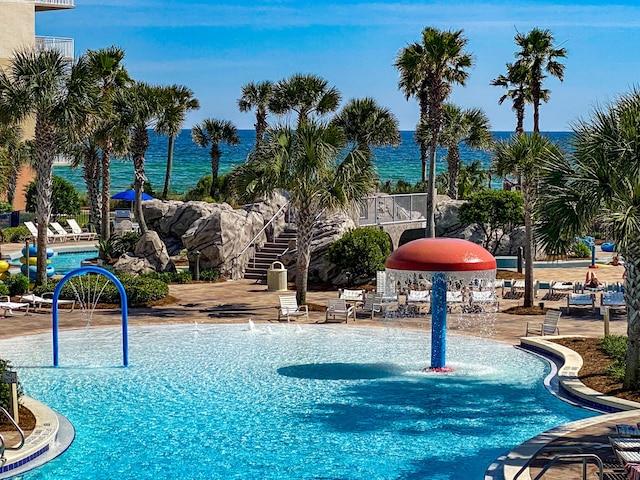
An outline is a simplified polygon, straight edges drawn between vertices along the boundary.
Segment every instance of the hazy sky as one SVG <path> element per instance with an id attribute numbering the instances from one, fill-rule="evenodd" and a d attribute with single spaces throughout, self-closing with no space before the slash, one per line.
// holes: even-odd
<path id="1" fill-rule="evenodd" d="M 397 87 L 398 75 L 393 63 L 398 50 L 419 39 L 424 26 L 432 26 L 442 30 L 463 29 L 475 61 L 466 86 L 455 86 L 451 100 L 463 107 L 482 107 L 491 120 L 493 130 L 514 130 L 515 118 L 508 101 L 500 107 L 498 100 L 505 90 L 488 85 L 492 79 L 505 72 L 505 63 L 513 61 L 517 48 L 513 39 L 516 32 L 526 32 L 535 27 L 552 30 L 557 44 L 568 50 L 564 83 L 549 77 L 544 86 L 551 90 L 550 102 L 541 106 L 541 130 L 567 131 L 576 119 L 589 117 L 595 106 L 605 105 L 636 86 L 640 79 L 640 6 L 637 1 L 588 1 L 538 0 L 474 2 L 437 1 L 348 1 L 294 0 L 212 2 L 152 0 L 76 0 L 76 10 L 45 12 L 36 14 L 37 35 L 74 37 L 76 56 L 87 50 L 116 45 L 126 50 L 126 65 L 133 78 L 159 84 L 182 84 L 192 88 L 202 108 L 188 116 L 185 129 L 207 117 L 231 120 L 240 128 L 253 128 L 253 114 L 239 112 L 236 104 L 242 86 L 250 81 L 279 80 L 295 73 L 313 73 L 325 78 L 342 93 L 343 102 L 356 97 L 371 96 L 397 116 L 402 130 L 414 130 L 419 110 L 414 99 L 407 101 Z M 532 111 L 528 108 L 525 129 L 532 130 Z"/>

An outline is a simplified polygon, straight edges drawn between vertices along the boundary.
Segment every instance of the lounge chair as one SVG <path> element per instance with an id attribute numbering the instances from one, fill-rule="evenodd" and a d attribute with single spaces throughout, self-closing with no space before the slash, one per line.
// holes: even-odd
<path id="1" fill-rule="evenodd" d="M 606 292 L 601 295 L 601 299 L 600 303 L 602 307 L 621 308 L 626 308 L 626 303 L 624 299 L 624 295 L 623 292 Z"/>
<path id="2" fill-rule="evenodd" d="M 406 300 L 407 304 L 412 303 L 430 303 L 431 299 L 430 295 L 430 291 L 426 290 L 410 290 L 408 296 L 407 294 Z"/>
<path id="3" fill-rule="evenodd" d="M 372 294 L 374 293 L 370 293 L 365 297 L 365 301 L 362 307 L 361 311 L 368 314 L 373 318 L 376 313 L 383 313 L 383 295 L 380 293 Z"/>
<path id="4" fill-rule="evenodd" d="M 53 307 L 53 293 L 48 292 L 50 293 L 46 293 L 41 297 L 34 294 L 28 294 L 20 296 L 20 301 L 28 302 L 32 306 L 34 307 L 34 311 L 42 310 L 44 306 Z M 66 305 L 70 305 L 71 307 L 70 311 L 73 311 L 75 307 L 75 300 L 68 300 L 58 299 L 58 306 Z"/>
<path id="5" fill-rule="evenodd" d="M 538 323 L 530 325 L 531 322 L 527 322 L 526 329 L 526 337 L 531 333 L 542 336 L 547 335 L 559 334 L 559 330 L 558 325 L 561 314 L 561 310 L 547 310 L 543 323 Z"/>
<path id="6" fill-rule="evenodd" d="M 47 226 L 47 236 L 48 240 L 52 242 L 58 241 L 62 242 L 67 240 L 67 235 L 62 235 L 54 234 Z M 32 237 L 36 239 L 38 238 L 38 230 L 35 224 L 29 221 L 25 221 L 24 224 L 28 229 Z"/>
<path id="7" fill-rule="evenodd" d="M 448 311 L 451 312 L 455 306 L 463 306 L 464 302 L 464 296 L 462 291 L 447 291 L 446 295 L 446 299 L 447 307 Z"/>
<path id="8" fill-rule="evenodd" d="M 3 310 L 3 317 L 7 317 L 7 313 L 13 314 L 13 310 L 18 310 L 25 309 L 25 314 L 27 314 L 29 307 L 29 303 L 12 302 L 8 296 L 0 297 L 1 301 L 0 302 L 0 310 Z"/>
<path id="9" fill-rule="evenodd" d="M 571 307 L 578 307 L 587 306 L 591 308 L 591 313 L 595 313 L 595 296 L 589 293 L 569 293 L 567 297 L 567 313 L 569 315 Z"/>
<path id="10" fill-rule="evenodd" d="M 282 317 L 286 317 L 287 321 L 290 322 L 291 317 L 305 316 L 308 321 L 308 309 L 307 305 L 302 305 L 298 306 L 297 301 L 295 295 L 291 296 L 280 296 L 280 308 L 278 311 L 278 322 Z"/>
<path id="11" fill-rule="evenodd" d="M 78 240 L 78 235 L 74 233 L 70 233 L 65 230 L 58 222 L 51 222 L 50 225 L 52 227 L 56 234 L 63 236 L 65 236 L 69 239 L 76 240 Z"/>
<path id="12" fill-rule="evenodd" d="M 487 307 L 491 307 L 493 311 L 498 311 L 499 307 L 499 303 L 495 291 L 488 290 L 484 291 L 471 290 L 469 297 L 469 304 L 471 312 L 486 312 Z"/>
<path id="13" fill-rule="evenodd" d="M 87 232 L 83 231 L 81 227 L 77 224 L 76 220 L 72 219 L 66 219 L 67 223 L 71 229 L 72 233 L 76 235 L 78 240 L 91 240 L 95 239 L 97 234 L 94 232 Z"/>
<path id="14" fill-rule="evenodd" d="M 351 304 L 356 305 L 364 302 L 364 290 L 356 290 L 344 289 L 339 292 L 339 299 L 342 299 Z"/>
<path id="15" fill-rule="evenodd" d="M 329 316 L 336 320 L 336 318 L 344 319 L 345 322 L 347 322 L 350 315 L 355 321 L 355 315 L 353 306 L 348 306 L 344 299 L 328 299 L 328 305 L 325 317 L 325 322 L 329 321 Z"/>
<path id="16" fill-rule="evenodd" d="M 550 294 L 551 296 L 563 294 L 568 294 L 574 291 L 574 282 L 561 282 L 551 281 L 550 284 Z"/>

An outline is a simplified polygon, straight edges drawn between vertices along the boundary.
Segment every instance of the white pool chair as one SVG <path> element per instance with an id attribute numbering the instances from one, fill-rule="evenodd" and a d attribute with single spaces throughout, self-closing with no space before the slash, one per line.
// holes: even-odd
<path id="1" fill-rule="evenodd" d="M 308 309 L 307 305 L 298 305 L 295 294 L 290 296 L 279 296 L 280 304 L 280 308 L 278 311 L 278 322 L 281 318 L 286 317 L 287 321 L 289 322 L 292 316 L 293 317 L 305 316 L 307 320 L 309 319 L 308 314 Z"/>
<path id="2" fill-rule="evenodd" d="M 526 330 L 526 337 L 530 333 L 542 336 L 546 335 L 550 335 L 559 334 L 559 330 L 558 325 L 561 315 L 561 310 L 547 310 L 543 323 L 530 324 L 532 323 L 527 321 Z"/>
<path id="3" fill-rule="evenodd" d="M 329 317 L 333 317 L 333 320 L 339 319 L 347 322 L 350 315 L 355 321 L 354 307 L 347 305 L 345 299 L 328 299 L 328 305 L 325 317 L 325 322 L 329 321 Z"/>

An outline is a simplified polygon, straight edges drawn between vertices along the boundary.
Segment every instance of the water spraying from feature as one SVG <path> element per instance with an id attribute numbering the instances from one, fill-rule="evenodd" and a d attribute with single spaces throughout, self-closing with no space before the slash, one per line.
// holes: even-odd
<path id="1" fill-rule="evenodd" d="M 446 364 L 446 338 L 448 306 L 448 296 L 462 303 L 465 294 L 473 287 L 481 291 L 495 292 L 495 284 L 496 262 L 494 257 L 482 247 L 466 240 L 446 238 L 431 238 L 412 241 L 400 247 L 389 256 L 386 262 L 386 280 L 385 291 L 396 291 L 400 294 L 406 294 L 412 289 L 422 289 L 431 287 L 432 338 L 431 345 L 431 371 L 443 372 L 452 371 Z"/>

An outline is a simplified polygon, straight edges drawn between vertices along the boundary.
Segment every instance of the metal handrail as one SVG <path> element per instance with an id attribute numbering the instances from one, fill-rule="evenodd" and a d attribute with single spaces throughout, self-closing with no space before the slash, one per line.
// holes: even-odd
<path id="1" fill-rule="evenodd" d="M 23 431 L 20 427 L 14 420 L 9 413 L 4 407 L 0 407 L 0 413 L 2 413 L 6 416 L 16 429 L 20 435 L 21 441 L 19 445 L 14 447 L 7 447 L 4 438 L 0 434 L 0 459 L 4 459 L 4 452 L 7 450 L 17 450 L 21 449 L 24 445 L 25 441 L 25 436 Z"/>
<path id="2" fill-rule="evenodd" d="M 599 470 L 599 480 L 603 480 L 603 462 L 597 455 L 593 454 L 577 453 L 579 454 L 561 454 L 554 457 L 533 480 L 539 480 L 546 472 L 550 468 L 560 459 L 582 459 L 583 467 L 583 480 L 586 480 L 586 461 L 589 459 L 593 459 L 598 466 Z M 545 448 L 542 448 L 525 463 L 511 480 L 517 480 L 523 472 L 529 468 L 533 460 L 537 458 L 537 454 L 545 450 Z M 564 448 L 567 450 L 579 448 L 579 447 L 568 446 Z M 555 447 L 552 449 L 556 450 L 561 447 Z"/>
<path id="3" fill-rule="evenodd" d="M 278 216 L 285 211 L 289 204 L 289 202 L 284 203 L 279 209 L 263 227 L 236 256 L 231 259 L 235 268 L 238 260 L 247 250 L 250 247 L 254 244 L 257 239 Z M 254 248 L 253 262 L 255 267 L 255 250 Z M 234 267 L 234 273 L 235 269 Z"/>

